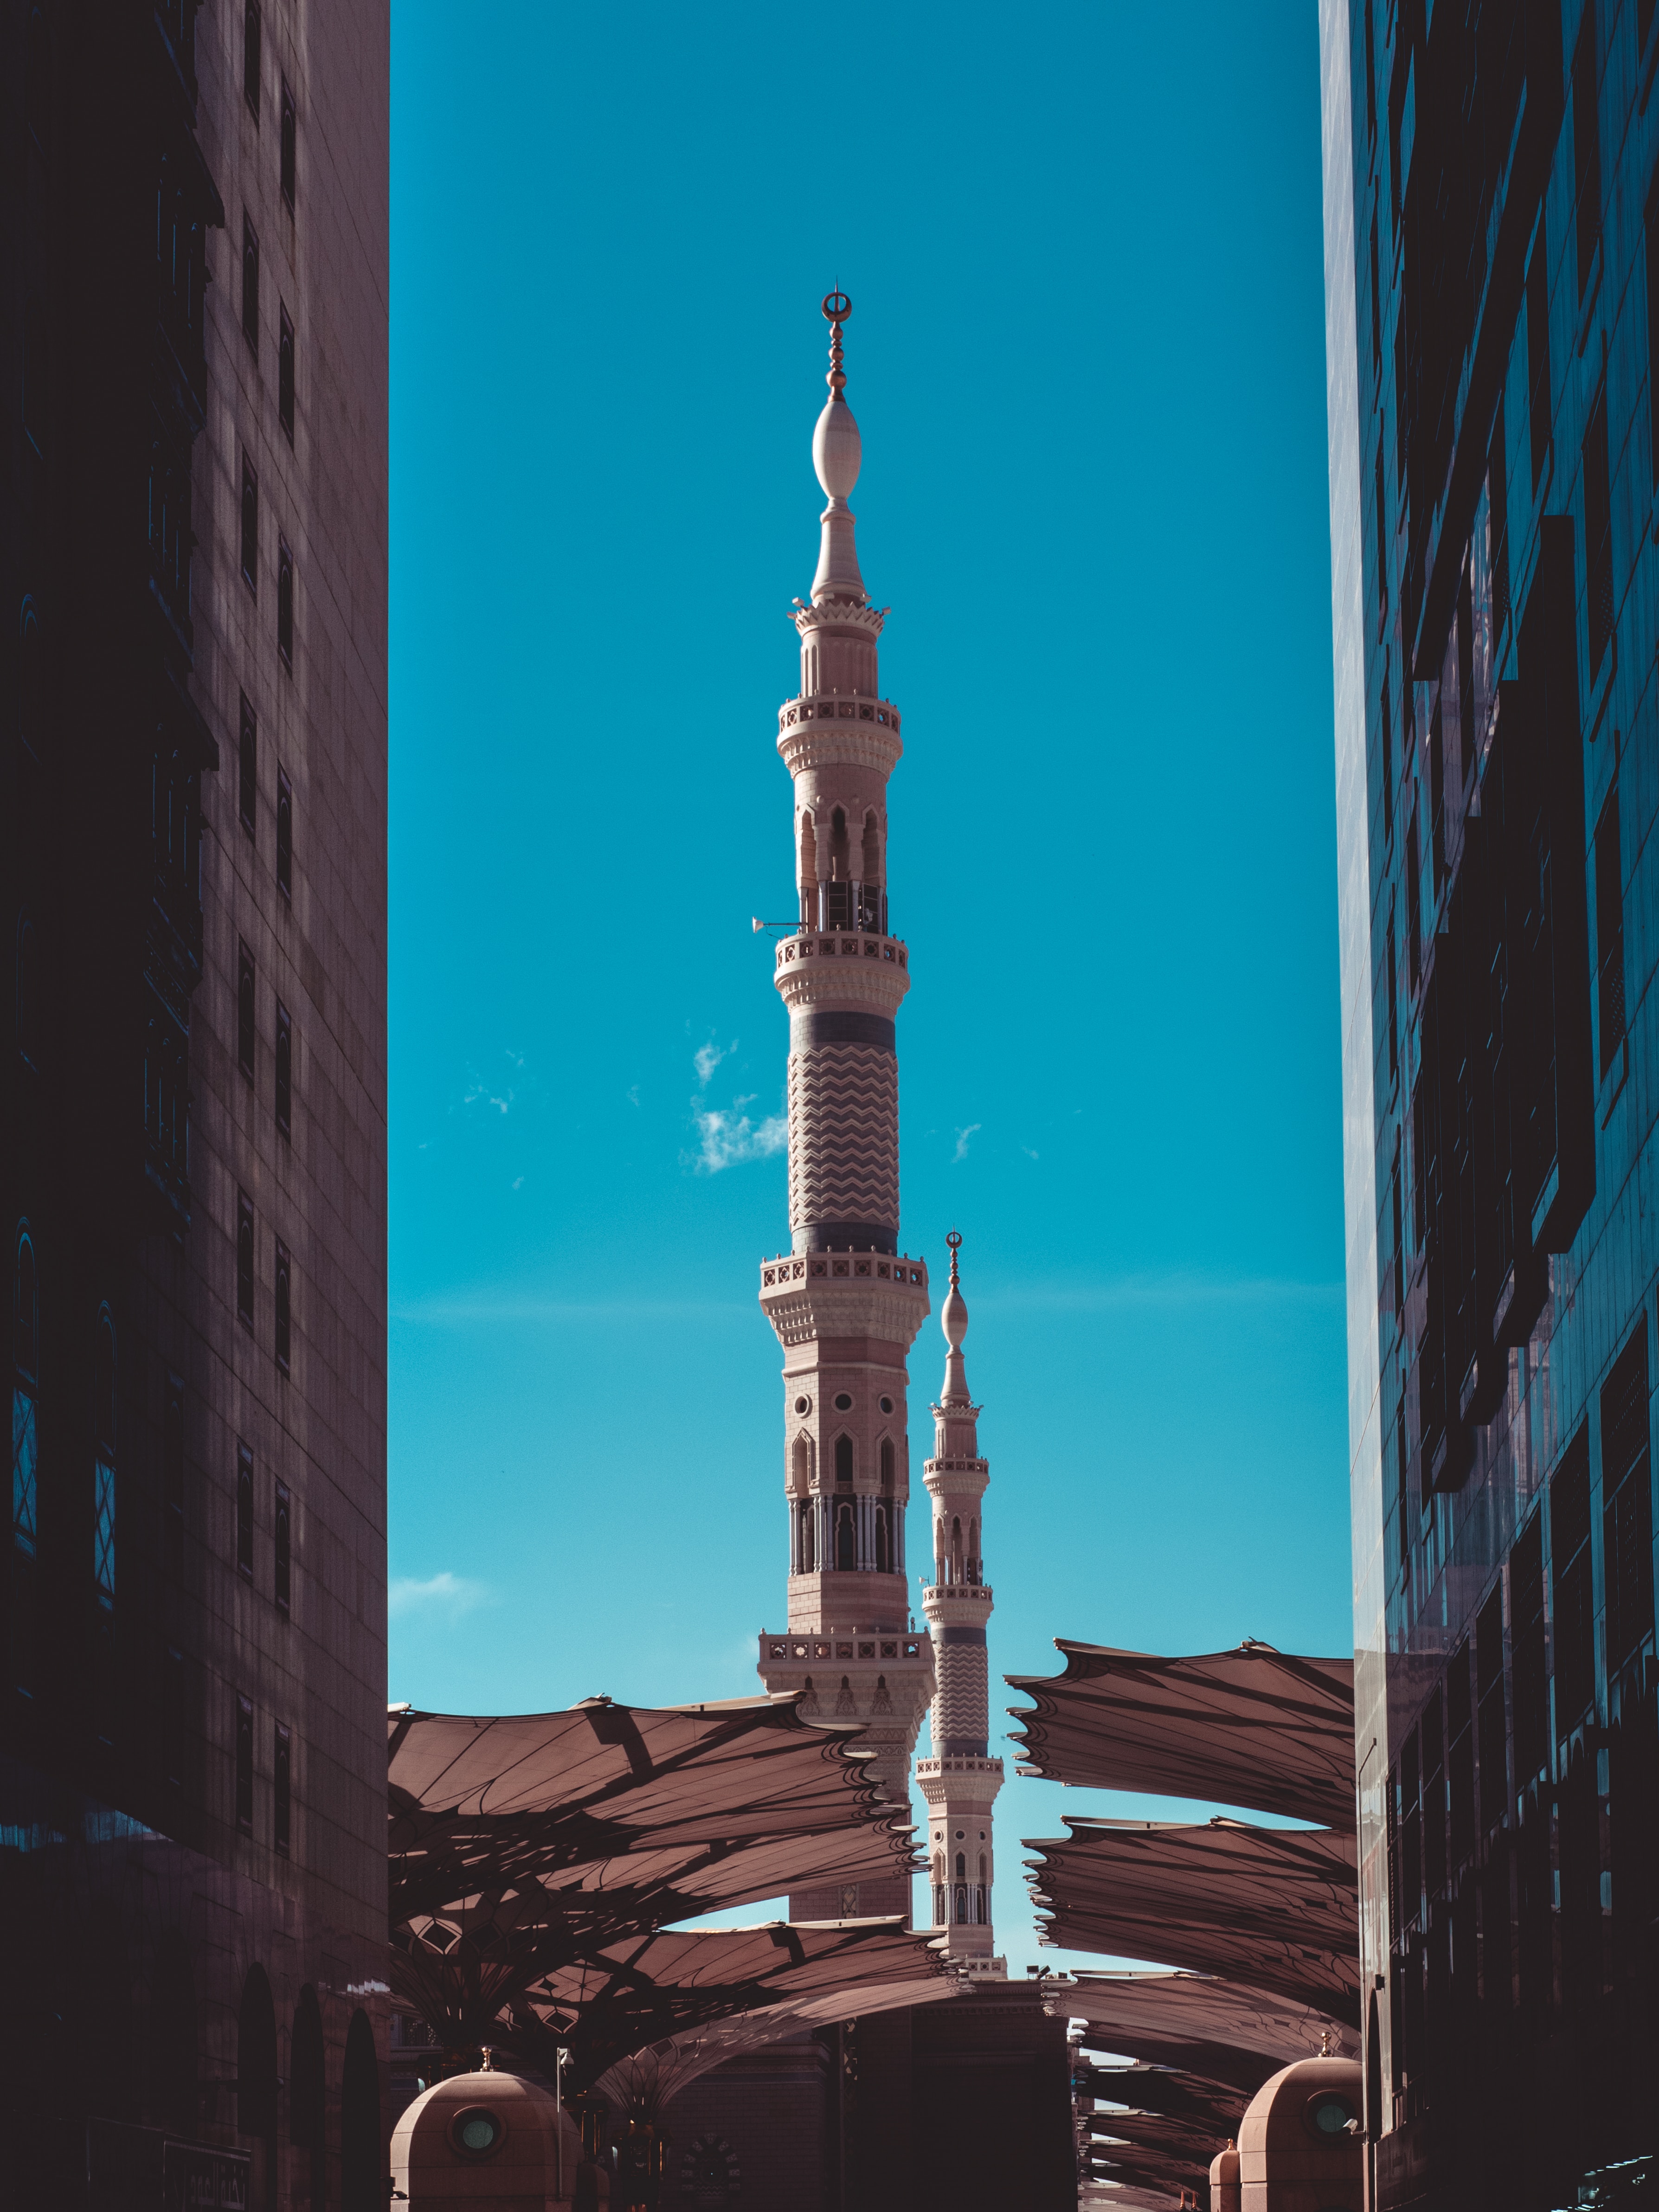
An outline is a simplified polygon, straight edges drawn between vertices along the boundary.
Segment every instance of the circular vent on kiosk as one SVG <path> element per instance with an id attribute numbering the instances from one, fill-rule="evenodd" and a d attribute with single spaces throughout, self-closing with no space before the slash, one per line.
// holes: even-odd
<path id="1" fill-rule="evenodd" d="M 471 2159 L 485 2159 L 499 2148 L 506 2136 L 505 2124 L 497 2113 L 484 2106 L 471 2106 L 462 2111 L 452 2124 L 451 2136 L 457 2149 Z"/>
<path id="2" fill-rule="evenodd" d="M 1332 2142 L 1346 2135 L 1350 2124 L 1356 2117 L 1356 2107 L 1346 2096 L 1331 2090 L 1323 2090 L 1310 2099 L 1304 2111 L 1306 2123 L 1310 2131 L 1322 2141 Z"/>

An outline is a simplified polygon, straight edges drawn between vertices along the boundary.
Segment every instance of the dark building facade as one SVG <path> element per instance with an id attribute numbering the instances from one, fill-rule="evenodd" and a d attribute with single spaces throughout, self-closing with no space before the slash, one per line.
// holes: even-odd
<path id="1" fill-rule="evenodd" d="M 1651 1212 L 1659 1077 L 1659 707 L 1654 684 L 1659 636 L 1659 25 L 1650 0 L 1321 0 L 1359 1780 L 1369 2163 L 1375 2203 L 1547 2207 L 1607 2199 L 1650 2173 L 1659 2114 L 1659 1740 L 1656 1729 L 1653 1396 L 1659 1213 Z"/>
<path id="2" fill-rule="evenodd" d="M 0 488 L 0 1322 L 4 1327 L 9 1509 L 0 1587 L 0 2092 L 15 2202 L 368 2206 L 383 2202 L 385 1537 L 387 10 L 374 0 L 318 9 L 305 0 L 5 0 L 0 9 L 0 380 L 6 398 Z"/>

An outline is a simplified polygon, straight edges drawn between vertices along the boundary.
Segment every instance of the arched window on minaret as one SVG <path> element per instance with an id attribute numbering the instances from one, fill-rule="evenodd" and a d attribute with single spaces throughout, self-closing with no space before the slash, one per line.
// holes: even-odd
<path id="1" fill-rule="evenodd" d="M 814 1501 L 810 1498 L 801 1501 L 799 1509 L 800 1572 L 811 1573 L 816 1571 L 815 1510 Z"/>
<path id="2" fill-rule="evenodd" d="M 849 845 L 846 813 L 842 808 L 836 807 L 831 815 L 830 881 L 827 887 L 825 924 L 826 927 L 848 929 L 854 926 Z"/>
<path id="3" fill-rule="evenodd" d="M 804 1496 L 811 1488 L 812 1449 L 811 1437 L 804 1431 L 797 1436 L 792 1449 L 792 1488 L 798 1496 Z"/>
<path id="4" fill-rule="evenodd" d="M 988 1863 L 986 1854 L 981 1852 L 978 1857 L 978 1881 L 975 1902 L 975 1920 L 977 1924 L 985 1925 L 988 1922 L 987 1899 L 988 1890 Z"/>
<path id="5" fill-rule="evenodd" d="M 955 1855 L 956 1892 L 955 1896 L 955 1918 L 959 1923 L 966 1923 L 969 1918 L 965 1854 L 959 1852 Z"/>
<path id="6" fill-rule="evenodd" d="M 842 1501 L 837 1510 L 836 1529 L 836 1547 L 835 1565 L 837 1571 L 853 1571 L 856 1563 L 856 1546 L 854 1509 L 851 1501 Z"/>
<path id="7" fill-rule="evenodd" d="M 940 1516 L 934 1522 L 936 1570 L 936 1582 L 942 1586 L 948 1582 L 948 1547 L 945 1520 Z"/>
<path id="8" fill-rule="evenodd" d="M 800 828 L 799 878 L 801 924 L 807 929 L 815 929 L 819 924 L 817 894 L 817 840 L 813 818 L 810 810 L 803 810 Z"/>
<path id="9" fill-rule="evenodd" d="M 864 823 L 860 867 L 860 927 L 869 931 L 885 931 L 884 899 L 881 885 L 882 872 L 879 831 L 876 814 L 872 810 L 866 811 Z"/>
<path id="10" fill-rule="evenodd" d="M 878 1504 L 875 1514 L 875 1564 L 877 1571 L 884 1574 L 892 1571 L 889 1533 L 888 1509 L 885 1505 Z"/>
<path id="11" fill-rule="evenodd" d="M 945 1869 L 944 1854 L 936 1851 L 933 1863 L 933 1922 L 935 1925 L 944 1925 L 946 1919 Z"/>
<path id="12" fill-rule="evenodd" d="M 953 1516 L 951 1522 L 950 1547 L 950 1582 L 959 1584 L 963 1579 L 961 1521 L 959 1516 Z"/>
<path id="13" fill-rule="evenodd" d="M 970 1519 L 969 1526 L 968 1553 L 966 1564 L 968 1582 L 976 1585 L 981 1578 L 981 1562 L 978 1552 L 978 1524 L 975 1517 Z"/>
<path id="14" fill-rule="evenodd" d="M 851 1486 L 854 1480 L 854 1445 L 851 1437 L 844 1433 L 836 1438 L 835 1451 L 836 1481 L 838 1486 Z"/>
<path id="15" fill-rule="evenodd" d="M 892 1440 L 889 1437 L 884 1437 L 881 1443 L 879 1457 L 880 1476 L 880 1487 L 884 1496 L 892 1497 L 895 1488 L 895 1453 Z"/>

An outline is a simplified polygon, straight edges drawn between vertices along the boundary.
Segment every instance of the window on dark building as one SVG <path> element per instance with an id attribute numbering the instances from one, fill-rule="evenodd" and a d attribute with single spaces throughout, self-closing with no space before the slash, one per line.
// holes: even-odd
<path id="1" fill-rule="evenodd" d="M 1422 1835 L 1420 1792 L 1420 1739 L 1414 1729 L 1403 1743 L 1400 1764 L 1400 1920 L 1407 1927 L 1417 1922 L 1421 1915 L 1422 1862 Z"/>
<path id="2" fill-rule="evenodd" d="M 1604 1571 L 1606 1594 L 1606 1659 L 1610 1677 L 1652 1636 L 1655 1620 L 1650 1481 L 1647 1322 L 1644 1313 L 1601 1393 Z"/>
<path id="3" fill-rule="evenodd" d="M 10 1465 L 12 1545 L 15 1552 L 33 1561 L 38 1545 L 38 1468 L 39 1299 L 35 1248 L 27 1225 L 19 1228 L 15 1255 Z"/>
<path id="4" fill-rule="evenodd" d="M 1364 0 L 1364 62 L 1366 76 L 1366 110 L 1369 142 L 1374 149 L 1376 134 L 1376 59 L 1373 13 L 1373 0 Z"/>
<path id="5" fill-rule="evenodd" d="M 1421 972 L 1421 922 L 1420 848 L 1418 810 L 1413 806 L 1408 830 L 1407 860 L 1407 953 L 1410 978 L 1413 990 L 1419 986 Z"/>
<path id="6" fill-rule="evenodd" d="M 279 1000 L 276 1005 L 276 1022 L 275 1048 L 275 1117 L 277 1128 L 284 1137 L 291 1137 L 292 1099 L 292 1038 L 291 1018 Z"/>
<path id="7" fill-rule="evenodd" d="M 1549 1484 L 1553 1629 L 1554 1728 L 1557 1739 L 1565 1736 L 1583 1717 L 1595 1693 L 1595 1615 L 1590 1540 L 1591 1513 L 1588 1425 L 1582 1422 L 1563 1453 Z"/>
<path id="8" fill-rule="evenodd" d="M 1644 250 L 1649 360 L 1650 465 L 1656 483 L 1659 483 L 1659 170 L 1656 170 L 1648 194 L 1644 213 Z"/>
<path id="9" fill-rule="evenodd" d="M 164 1521 L 163 1541 L 167 1570 L 176 1576 L 182 1570 L 185 1514 L 185 1387 L 180 1378 L 169 1373 L 166 1377 L 161 1435 L 161 1501 Z"/>
<path id="10" fill-rule="evenodd" d="M 261 9 L 258 0 L 246 0 L 245 13 L 243 82 L 245 99 L 257 125 L 258 120 L 261 79 Z"/>
<path id="11" fill-rule="evenodd" d="M 93 1568 L 98 1607 L 106 1613 L 112 1610 L 115 1597 L 117 1529 L 116 1446 L 117 1385 L 116 1341 L 112 1319 L 106 1305 L 100 1310 L 96 1324 L 94 1366 L 94 1437 Z"/>
<path id="12" fill-rule="evenodd" d="M 239 942 L 237 1026 L 239 1066 L 246 1079 L 252 1081 L 255 1073 L 256 992 L 254 964 L 252 955 L 245 943 Z"/>
<path id="13" fill-rule="evenodd" d="M 273 1534 L 273 1594 L 277 1610 L 286 1616 L 291 1608 L 291 1500 L 288 1486 L 279 1481 L 275 1484 Z"/>
<path id="14" fill-rule="evenodd" d="M 161 1706 L 161 1746 L 164 1781 L 171 1787 L 181 1787 L 185 1778 L 185 1671 L 183 1653 L 169 1646 L 164 1652 Z"/>
<path id="15" fill-rule="evenodd" d="M 1495 649 L 1510 617 L 1510 562 L 1507 534 L 1507 464 L 1504 406 L 1500 399 L 1496 413 L 1488 465 L 1489 561 L 1491 579 L 1492 641 Z"/>
<path id="16" fill-rule="evenodd" d="M 253 1707 L 250 1698 L 238 1694 L 236 1703 L 235 1783 L 235 1826 L 244 1834 L 252 1836 L 253 1816 Z"/>
<path id="17" fill-rule="evenodd" d="M 1421 1721 L 1424 1884 L 1431 1899 L 1444 1888 L 1446 1879 L 1446 1820 L 1444 1759 L 1444 1708 L 1442 1691 L 1437 1688 L 1431 1695 Z"/>
<path id="18" fill-rule="evenodd" d="M 241 320 L 245 338 L 250 348 L 257 351 L 258 338 L 259 248 L 257 236 L 250 220 L 245 211 L 243 229 Z"/>
<path id="19" fill-rule="evenodd" d="M 1391 689 L 1386 672 L 1382 682 L 1380 701 L 1380 721 L 1382 786 L 1381 808 L 1385 844 L 1391 848 L 1394 817 L 1394 779 L 1392 736 Z"/>
<path id="20" fill-rule="evenodd" d="M 1481 1827 L 1489 1834 L 1501 1821 L 1509 1802 L 1503 1594 L 1501 1581 L 1477 1614 L 1475 1641 L 1478 1701 L 1476 1723 Z"/>
<path id="21" fill-rule="evenodd" d="M 1373 211 L 1370 236 L 1371 335 L 1374 371 L 1380 378 L 1382 362 L 1382 322 L 1378 214 Z"/>
<path id="22" fill-rule="evenodd" d="M 250 838 L 256 838 L 257 809 L 257 719 L 245 693 L 240 695 L 239 751 L 239 813 L 242 826 Z"/>
<path id="23" fill-rule="evenodd" d="M 238 1316 L 243 1325 L 252 1330 L 253 1322 L 254 1227 L 252 1203 L 246 1194 L 239 1192 L 236 1256 Z"/>
<path id="24" fill-rule="evenodd" d="M 1626 1028 L 1621 848 L 1619 790 L 1616 782 L 1604 806 L 1595 836 L 1595 911 L 1597 938 L 1597 996 L 1601 1073 L 1605 1079 L 1623 1046 Z"/>
<path id="25" fill-rule="evenodd" d="M 278 413 L 280 424 L 290 445 L 294 443 L 295 398 L 295 338 L 294 327 L 285 306 L 279 302 L 278 362 Z"/>
<path id="26" fill-rule="evenodd" d="M 1612 635 L 1613 617 L 1613 566 L 1605 378 L 1592 404 L 1583 446 L 1587 611 L 1589 671 L 1592 681 L 1600 670 Z"/>
<path id="27" fill-rule="evenodd" d="M 1586 0 L 1573 64 L 1571 97 L 1573 131 L 1579 300 L 1583 302 L 1591 280 L 1601 225 L 1601 182 L 1597 99 L 1597 12 L 1595 0 Z"/>
<path id="28" fill-rule="evenodd" d="M 1385 613 L 1389 605 L 1388 544 L 1385 475 L 1382 446 L 1379 439 L 1375 459 L 1375 488 L 1378 607 L 1380 611 Z"/>
<path id="29" fill-rule="evenodd" d="M 297 118 L 295 99 L 285 77 L 282 85 L 281 106 L 280 177 L 281 192 L 291 215 L 294 211 L 295 201 Z"/>
<path id="30" fill-rule="evenodd" d="M 1638 54 L 1645 52 L 1656 11 L 1656 0 L 1637 0 L 1636 16 L 1638 32 Z"/>
<path id="31" fill-rule="evenodd" d="M 1391 896 L 1389 916 L 1387 927 L 1385 949 L 1385 983 L 1388 1028 L 1389 1070 L 1390 1084 L 1397 1080 L 1399 1062 L 1398 1030 L 1397 950 L 1395 924 Z"/>
<path id="32" fill-rule="evenodd" d="M 1470 1647 L 1466 1641 L 1454 1656 L 1447 1677 L 1446 1699 L 1450 1856 L 1453 1868 L 1461 1867 L 1473 1853 L 1476 1838 L 1474 1790 L 1474 1744 L 1470 1677 Z"/>
<path id="33" fill-rule="evenodd" d="M 248 587 L 258 594 L 258 480 L 245 450 L 242 455 L 241 487 L 240 542 L 241 572 Z"/>
<path id="34" fill-rule="evenodd" d="M 251 1583 L 254 1572 L 254 1474 L 252 1455 L 246 1445 L 237 1443 L 235 1509 L 236 1522 L 236 1566 L 239 1573 Z"/>
<path id="35" fill-rule="evenodd" d="M 279 537 L 277 581 L 277 641 L 279 652 L 285 665 L 291 670 L 294 647 L 294 595 L 292 556 L 286 540 Z"/>
<path id="36" fill-rule="evenodd" d="M 273 1846 L 281 1856 L 288 1856 L 290 1846 L 291 1798 L 291 1731 L 286 1725 L 276 1723 L 274 1729 L 273 1759 Z"/>
<path id="37" fill-rule="evenodd" d="M 1541 481 L 1549 451 L 1551 431 L 1552 382 L 1549 333 L 1549 293 L 1545 217 L 1540 214 L 1525 289 L 1530 446 L 1534 495 Z"/>
<path id="38" fill-rule="evenodd" d="M 274 1277 L 275 1318 L 274 1339 L 276 1360 L 280 1369 L 287 1373 L 290 1362 L 291 1331 L 291 1272 L 289 1253 L 279 1239 L 275 1247 L 276 1255 Z"/>
<path id="39" fill-rule="evenodd" d="M 276 878 L 278 888 L 284 896 L 292 899 L 293 803 L 291 786 L 287 775 L 279 769 L 277 779 L 276 852 Z"/>
<path id="40" fill-rule="evenodd" d="M 40 1023 L 39 932 L 32 920 L 26 913 L 19 917 L 15 951 L 15 1033 L 20 1056 L 29 1067 L 38 1070 L 40 1058 Z"/>
<path id="41" fill-rule="evenodd" d="M 1517 1788 L 1523 1790 L 1548 1763 L 1547 1662 L 1541 1512 L 1535 1511 L 1513 1547 L 1510 1558 L 1514 1737 Z"/>

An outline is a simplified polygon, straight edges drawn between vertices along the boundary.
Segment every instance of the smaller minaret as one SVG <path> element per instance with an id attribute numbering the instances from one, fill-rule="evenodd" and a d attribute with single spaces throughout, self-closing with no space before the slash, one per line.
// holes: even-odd
<path id="1" fill-rule="evenodd" d="M 925 1468 L 926 1486 L 933 1503 L 933 1583 L 924 1589 L 923 1603 L 935 1651 L 936 1689 L 931 1710 L 932 1756 L 917 1763 L 916 1779 L 929 1808 L 928 1844 L 933 1925 L 945 1932 L 949 1955 L 971 1974 L 1004 1977 L 1006 1960 L 994 1955 L 990 1902 L 994 1874 L 993 1806 L 1003 1780 L 1003 1761 L 989 1757 L 987 1631 L 993 1595 L 983 1573 L 982 1498 L 988 1482 L 988 1463 L 978 1455 L 977 1408 L 969 1400 L 962 1349 L 969 1318 L 959 1283 L 960 1234 L 950 1232 L 951 1287 L 940 1316 L 948 1349 L 943 1397 L 934 1407 L 937 1450 Z"/>

